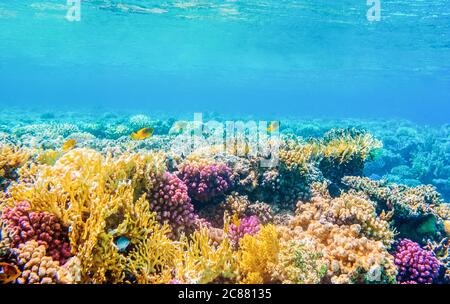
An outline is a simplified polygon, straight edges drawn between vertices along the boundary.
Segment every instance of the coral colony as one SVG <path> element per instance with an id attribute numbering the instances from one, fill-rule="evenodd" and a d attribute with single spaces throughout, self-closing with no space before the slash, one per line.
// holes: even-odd
<path id="1" fill-rule="evenodd" d="M 446 201 L 450 196 L 450 151 L 448 126 L 424 129 L 405 121 L 361 121 L 281 120 L 281 124 L 244 124 L 243 132 L 230 129 L 234 135 L 221 141 L 210 134 L 223 134 L 220 119 L 213 125 L 206 122 L 140 115 L 128 116 L 109 113 L 99 117 L 85 113 L 30 113 L 4 110 L 1 114 L 0 173 L 0 210 L 1 227 L 0 262 L 11 271 L 11 276 L 1 275 L 3 283 L 25 284 L 42 283 L 161 283 L 165 284 L 224 283 L 285 283 L 289 284 L 348 283 L 447 284 L 450 278 L 449 246 L 450 208 Z M 202 143 L 188 148 L 189 138 Z M 264 163 L 269 158 L 277 162 Z"/>

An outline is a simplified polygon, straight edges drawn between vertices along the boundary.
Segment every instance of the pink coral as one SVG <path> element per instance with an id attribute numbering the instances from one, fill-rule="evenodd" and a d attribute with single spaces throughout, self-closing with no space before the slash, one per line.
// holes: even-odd
<path id="1" fill-rule="evenodd" d="M 38 244 L 46 246 L 47 255 L 52 257 L 53 260 L 58 261 L 62 264 L 71 256 L 70 251 L 70 246 L 68 240 L 67 229 L 56 216 L 48 212 L 36 212 L 32 211 L 29 203 L 25 201 L 17 203 L 13 208 L 7 207 L 3 210 L 2 219 L 6 224 L 8 231 L 12 238 L 12 245 L 16 247 L 30 240 L 35 240 Z"/>
<path id="2" fill-rule="evenodd" d="M 204 202 L 223 194 L 229 189 L 232 184 L 232 171 L 227 165 L 221 164 L 213 164 L 198 162 L 186 162 L 179 167 L 178 176 L 184 181 L 188 187 L 190 196 L 197 201 Z"/>
<path id="3" fill-rule="evenodd" d="M 168 223 L 172 229 L 173 236 L 178 237 L 182 232 L 187 233 L 192 232 L 195 228 L 197 217 L 194 212 L 194 208 L 188 195 L 188 190 L 186 185 L 176 175 L 166 172 L 153 190 L 149 195 L 150 210 L 156 212 L 157 220 L 162 223 Z"/>
<path id="4" fill-rule="evenodd" d="M 241 219 L 239 225 L 231 224 L 229 228 L 228 236 L 234 245 L 236 246 L 238 245 L 240 240 L 245 234 L 254 235 L 260 230 L 260 223 L 258 217 L 254 216 L 252 216 Z"/>
<path id="5" fill-rule="evenodd" d="M 417 283 L 421 284 L 432 283 L 434 279 L 438 276 L 440 265 L 438 260 L 431 251 L 424 250 L 416 243 L 407 239 L 403 239 L 399 241 L 395 254 L 395 263 L 398 268 L 398 272 L 397 279 L 399 283 L 409 284 L 413 284 Z"/>

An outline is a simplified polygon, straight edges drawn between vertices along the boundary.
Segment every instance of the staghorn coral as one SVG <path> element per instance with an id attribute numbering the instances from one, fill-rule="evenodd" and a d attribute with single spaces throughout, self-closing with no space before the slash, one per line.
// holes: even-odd
<path id="1" fill-rule="evenodd" d="M 342 177 L 347 176 L 361 176 L 363 172 L 365 162 L 372 159 L 382 146 L 381 142 L 373 137 L 370 133 L 352 128 L 353 129 L 333 129 L 326 133 L 320 143 L 320 153 L 322 157 L 319 167 L 325 177 L 335 184 L 340 186 Z"/>
<path id="2" fill-rule="evenodd" d="M 434 279 L 438 276 L 440 265 L 438 259 L 434 256 L 433 252 L 422 249 L 418 244 L 407 239 L 401 239 L 396 247 L 395 256 L 395 263 L 399 270 L 397 277 L 398 283 L 409 283 L 418 284 L 432 283 Z"/>

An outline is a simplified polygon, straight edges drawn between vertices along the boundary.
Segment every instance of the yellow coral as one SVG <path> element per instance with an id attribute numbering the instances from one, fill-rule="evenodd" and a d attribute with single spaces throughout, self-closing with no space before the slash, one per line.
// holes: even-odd
<path id="1" fill-rule="evenodd" d="M 280 249 L 280 242 L 277 228 L 273 225 L 262 226 L 260 231 L 256 235 L 252 236 L 247 234 L 241 239 L 238 255 L 239 271 L 242 283 L 254 284 L 271 283 L 273 274 L 274 265 L 278 265 L 278 256 Z"/>
<path id="2" fill-rule="evenodd" d="M 345 163 L 350 161 L 355 156 L 359 158 L 364 161 L 369 157 L 374 150 L 382 147 L 382 143 L 378 140 L 373 137 L 370 133 L 365 133 L 357 134 L 352 136 L 349 132 L 347 132 L 328 141 L 322 144 L 321 152 L 324 157 L 338 160 L 339 163 Z"/>
<path id="3" fill-rule="evenodd" d="M 291 144 L 284 148 L 279 151 L 279 156 L 280 162 L 286 166 L 290 170 L 298 170 L 302 172 L 309 172 L 311 164 L 319 155 L 320 150 L 320 146 L 315 142 L 311 142 L 304 144 Z"/>
<path id="4" fill-rule="evenodd" d="M 41 165 L 32 167 L 33 174 L 24 174 L 27 179 L 31 179 L 31 183 L 22 182 L 11 186 L 10 192 L 12 201 L 28 200 L 33 210 L 51 212 L 60 218 L 66 226 L 70 227 L 69 234 L 71 248 L 73 253 L 80 257 L 82 282 L 120 282 L 122 279 L 125 260 L 120 256 L 114 244 L 114 235 L 125 235 L 131 238 L 133 242 L 137 242 L 139 238 L 145 238 L 147 231 L 154 221 L 148 209 L 148 204 L 145 200 L 145 191 L 151 190 L 158 175 L 162 175 L 164 171 L 165 158 L 162 154 L 154 153 L 143 155 L 138 154 L 124 155 L 116 159 L 104 157 L 99 153 L 88 149 L 75 149 L 63 155 L 53 166 Z"/>
<path id="5" fill-rule="evenodd" d="M 230 242 L 227 238 L 223 238 L 221 242 L 215 246 L 211 243 L 210 235 L 206 227 L 194 232 L 190 239 L 185 237 L 181 240 L 183 244 L 183 250 L 179 251 L 175 261 L 175 266 L 174 271 L 176 280 L 186 283 L 210 283 L 215 282 L 219 283 L 224 282 L 231 281 L 235 278 L 237 269 L 237 261 Z"/>
<path id="6" fill-rule="evenodd" d="M 21 167 L 29 160 L 31 156 L 31 152 L 29 149 L 21 148 L 8 144 L 0 143 L 0 190 L 4 188 L 5 181 L 8 182 L 13 178 L 13 174 L 15 170 Z"/>

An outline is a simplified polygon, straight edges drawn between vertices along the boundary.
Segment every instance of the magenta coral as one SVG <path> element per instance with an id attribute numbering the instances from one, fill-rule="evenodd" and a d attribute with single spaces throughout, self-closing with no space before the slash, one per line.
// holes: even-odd
<path id="1" fill-rule="evenodd" d="M 423 284 L 430 284 L 438 275 L 440 266 L 438 260 L 431 251 L 424 250 L 416 243 L 407 239 L 402 239 L 398 243 L 394 257 L 398 270 L 397 281 L 400 283 L 412 284 L 416 283 Z"/>
<path id="2" fill-rule="evenodd" d="M 239 225 L 231 224 L 229 228 L 228 235 L 232 243 L 236 246 L 238 245 L 240 240 L 245 234 L 254 235 L 260 230 L 260 223 L 258 217 L 254 216 L 252 216 L 241 219 Z"/>
<path id="3" fill-rule="evenodd" d="M 157 219 L 160 223 L 167 223 L 170 225 L 174 237 L 178 237 L 182 232 L 187 233 L 192 232 L 195 228 L 197 217 L 194 212 L 194 208 L 188 195 L 188 190 L 186 185 L 176 175 L 166 172 L 154 189 L 149 195 L 149 199 L 150 209 L 156 213 Z"/>
<path id="4" fill-rule="evenodd" d="M 3 210 L 2 219 L 6 224 L 8 231 L 12 238 L 12 245 L 16 247 L 30 240 L 35 240 L 38 244 L 46 246 L 47 255 L 52 257 L 53 260 L 58 261 L 62 264 L 71 256 L 68 240 L 67 230 L 56 216 L 47 212 L 36 212 L 32 211 L 29 203 L 25 201 L 17 203 L 13 208 L 7 207 Z"/>
<path id="5" fill-rule="evenodd" d="M 197 201 L 204 202 L 224 193 L 229 189 L 232 183 L 232 172 L 230 168 L 223 164 L 207 164 L 192 162 L 188 162 L 180 166 L 178 174 L 181 179 L 185 182 L 188 187 L 190 196 Z"/>

